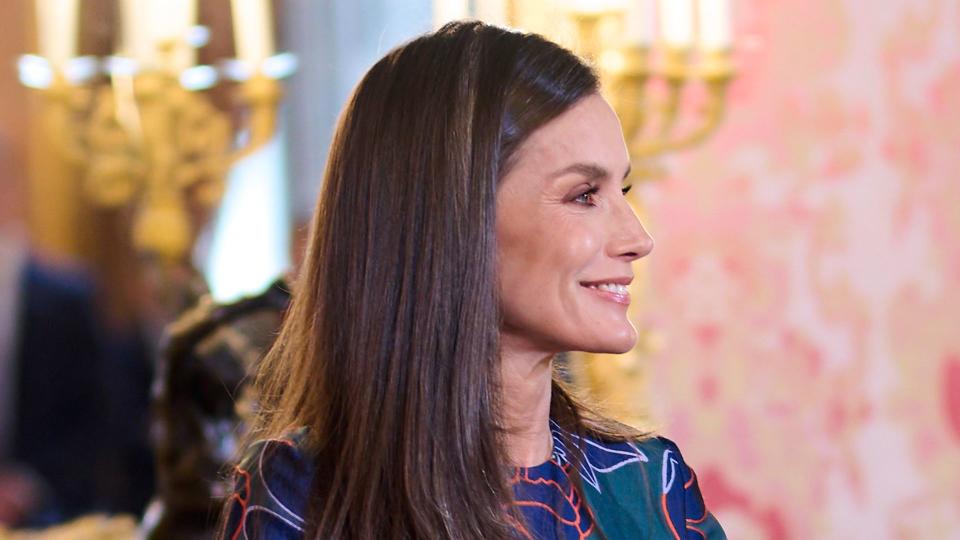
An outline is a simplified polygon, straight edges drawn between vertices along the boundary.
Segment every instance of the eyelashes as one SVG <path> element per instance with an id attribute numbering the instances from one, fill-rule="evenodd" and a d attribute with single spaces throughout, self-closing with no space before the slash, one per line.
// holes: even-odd
<path id="1" fill-rule="evenodd" d="M 595 206 L 596 204 L 595 198 L 600 189 L 599 186 L 593 186 L 576 196 L 573 201 L 580 204 L 591 206 Z M 622 187 L 621 191 L 624 196 L 626 196 L 632 188 L 632 185 Z"/>

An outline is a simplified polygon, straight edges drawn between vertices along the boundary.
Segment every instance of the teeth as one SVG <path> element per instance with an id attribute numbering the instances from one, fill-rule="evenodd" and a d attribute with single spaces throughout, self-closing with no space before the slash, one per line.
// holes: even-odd
<path id="1" fill-rule="evenodd" d="M 628 287 L 624 285 L 614 284 L 608 283 L 598 284 L 590 287 L 620 295 L 624 295 L 628 294 Z"/>

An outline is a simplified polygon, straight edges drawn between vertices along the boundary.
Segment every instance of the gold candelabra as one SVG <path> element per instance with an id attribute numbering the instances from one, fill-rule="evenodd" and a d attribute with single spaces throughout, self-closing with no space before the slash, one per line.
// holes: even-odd
<path id="1" fill-rule="evenodd" d="M 136 27 L 123 29 L 125 42 L 119 55 L 102 60 L 72 56 L 76 25 L 76 0 L 38 0 L 38 18 L 43 56 L 29 55 L 20 58 L 21 82 L 42 92 L 45 99 L 41 122 L 58 156 L 81 167 L 83 193 L 88 201 L 102 208 L 130 208 L 132 212 L 132 240 L 138 251 L 155 257 L 165 266 L 187 264 L 195 235 L 192 216 L 195 210 L 213 208 L 221 198 L 227 173 L 233 163 L 269 141 L 275 130 L 277 110 L 282 97 L 281 79 L 295 70 L 295 58 L 288 53 L 271 56 L 272 36 L 269 22 L 262 22 L 269 14 L 269 4 L 260 0 L 242 0 L 234 4 L 235 28 L 240 59 L 225 62 L 220 70 L 194 63 L 197 48 L 205 44 L 209 32 L 192 24 L 197 5 L 192 0 L 128 0 L 123 2 L 124 22 Z M 247 125 L 236 134 L 229 111 L 218 110 L 205 92 L 224 78 L 236 82 L 235 102 L 247 112 Z M 252 37 L 245 34 L 244 22 L 255 21 Z M 153 26 L 163 26 L 167 34 L 159 37 Z M 63 31 L 74 36 L 64 39 Z"/>
<path id="2" fill-rule="evenodd" d="M 673 44 L 665 42 L 656 47 L 646 43 L 618 44 L 608 46 L 599 28 L 606 19 L 614 19 L 613 28 L 622 27 L 623 11 L 612 10 L 599 12 L 573 12 L 572 17 L 576 27 L 579 53 L 594 60 L 600 75 L 604 91 L 620 118 L 633 163 L 635 180 L 649 180 L 662 176 L 664 171 L 658 164 L 658 158 L 667 154 L 689 149 L 704 141 L 717 129 L 723 119 L 727 88 L 734 75 L 729 48 L 724 46 L 696 49 L 690 44 Z M 682 111 L 684 91 L 696 84 L 702 84 L 706 93 L 706 101 L 702 109 L 697 112 L 696 125 L 682 132 L 677 129 Z M 658 85 L 663 92 L 656 92 Z"/>

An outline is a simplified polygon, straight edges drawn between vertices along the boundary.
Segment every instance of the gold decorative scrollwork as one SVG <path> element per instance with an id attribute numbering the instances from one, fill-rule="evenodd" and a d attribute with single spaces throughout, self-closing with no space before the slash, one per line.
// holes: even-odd
<path id="1" fill-rule="evenodd" d="M 130 76 L 115 75 L 111 84 L 95 88 L 72 86 L 60 81 L 46 89 L 47 103 L 44 121 L 63 158 L 85 165 L 82 191 L 93 204 L 107 208 L 134 207 L 133 244 L 142 252 L 153 254 L 168 262 L 181 262 L 187 257 L 195 235 L 189 207 L 195 203 L 207 208 L 217 205 L 223 193 L 226 175 L 233 162 L 266 143 L 275 131 L 277 106 L 283 95 L 279 82 L 263 76 L 255 76 L 240 84 L 237 100 L 250 109 L 250 125 L 246 144 L 241 149 L 232 149 L 233 127 L 227 114 L 219 110 L 200 92 L 187 90 L 173 74 L 158 70 Z"/>

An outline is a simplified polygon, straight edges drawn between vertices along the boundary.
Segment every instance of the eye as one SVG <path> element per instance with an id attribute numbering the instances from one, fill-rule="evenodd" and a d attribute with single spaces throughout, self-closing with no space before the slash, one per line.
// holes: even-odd
<path id="1" fill-rule="evenodd" d="M 585 205 L 592 206 L 596 205 L 595 197 L 600 188 L 595 186 L 575 197 L 574 202 Z"/>
<path id="2" fill-rule="evenodd" d="M 626 185 L 628 186 L 624 186 L 621 191 L 622 191 L 623 195 L 627 195 L 629 193 L 633 186 L 631 185 Z"/>

